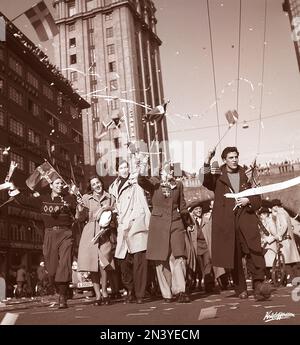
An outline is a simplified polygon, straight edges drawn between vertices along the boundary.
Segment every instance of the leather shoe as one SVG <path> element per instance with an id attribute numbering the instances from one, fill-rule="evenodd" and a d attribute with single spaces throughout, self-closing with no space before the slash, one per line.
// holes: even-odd
<path id="1" fill-rule="evenodd" d="M 248 298 L 248 294 L 247 291 L 244 291 L 240 293 L 239 292 L 238 297 L 241 299 L 247 299 Z"/>
<path id="2" fill-rule="evenodd" d="M 64 309 L 68 308 L 68 307 L 67 303 L 59 303 L 58 309 Z"/>
<path id="3" fill-rule="evenodd" d="M 95 306 L 101 306 L 101 299 L 96 299 L 93 304 Z"/>
<path id="4" fill-rule="evenodd" d="M 128 303 L 133 303 L 135 301 L 135 297 L 132 291 L 128 291 L 128 296 L 127 294 L 125 301 L 123 302 Z"/>
<path id="5" fill-rule="evenodd" d="M 110 305 L 111 304 L 110 299 L 108 296 L 107 297 L 103 297 L 102 300 L 103 304 L 106 305 Z"/>
<path id="6" fill-rule="evenodd" d="M 186 293 L 182 292 L 180 293 L 179 294 L 178 299 L 178 303 L 188 303 L 190 302 L 190 298 L 189 297 Z"/>
<path id="7" fill-rule="evenodd" d="M 262 301 L 266 300 L 270 298 L 272 289 L 269 283 L 259 281 L 254 283 L 254 296 L 257 302 L 258 301 Z"/>
<path id="8" fill-rule="evenodd" d="M 61 296 L 60 294 L 59 299 L 58 309 L 64 309 L 68 308 L 67 301 L 66 302 L 66 297 L 62 295 Z"/>
<path id="9" fill-rule="evenodd" d="M 144 301 L 140 298 L 137 298 L 136 303 L 138 304 L 142 304 L 143 302 Z"/>
<path id="10" fill-rule="evenodd" d="M 172 303 L 173 301 L 173 299 L 171 298 L 164 298 L 164 302 L 167 303 Z"/>

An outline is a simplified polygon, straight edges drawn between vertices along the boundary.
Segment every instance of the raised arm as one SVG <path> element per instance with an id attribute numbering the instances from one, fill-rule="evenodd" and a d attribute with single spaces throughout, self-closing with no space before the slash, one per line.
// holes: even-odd
<path id="1" fill-rule="evenodd" d="M 217 179 L 218 181 L 219 174 L 214 174 L 212 173 L 211 164 L 211 160 L 215 154 L 215 148 L 213 149 L 208 151 L 208 154 L 204 162 L 204 166 L 201 168 L 199 172 L 200 180 L 203 179 L 203 186 L 212 191 L 215 191 Z"/>
<path id="2" fill-rule="evenodd" d="M 186 228 L 189 226 L 193 226 L 194 224 L 194 223 L 187 208 L 187 207 L 184 195 L 183 186 L 182 182 L 178 182 L 178 185 L 180 194 L 179 211 L 181 215 L 183 222 Z"/>

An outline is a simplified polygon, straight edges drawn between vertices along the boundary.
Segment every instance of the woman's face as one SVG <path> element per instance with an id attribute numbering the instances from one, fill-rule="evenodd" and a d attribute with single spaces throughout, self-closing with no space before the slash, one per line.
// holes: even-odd
<path id="1" fill-rule="evenodd" d="M 98 178 L 93 178 L 90 182 L 91 187 L 92 191 L 98 193 L 96 194 L 101 194 L 101 193 L 103 190 L 102 184 Z"/>
<path id="2" fill-rule="evenodd" d="M 268 217 L 268 214 L 266 213 L 262 213 L 261 215 L 260 213 L 260 217 L 263 221 L 264 220 Z"/>

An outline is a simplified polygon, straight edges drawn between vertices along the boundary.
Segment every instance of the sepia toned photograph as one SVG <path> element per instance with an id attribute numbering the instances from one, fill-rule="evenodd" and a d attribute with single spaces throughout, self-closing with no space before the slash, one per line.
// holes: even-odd
<path id="1" fill-rule="evenodd" d="M 8 326 L 91 326 L 95 340 L 126 343 L 147 341 L 199 341 L 206 326 L 300 325 L 300 0 L 0 0 L 0 332 Z"/>

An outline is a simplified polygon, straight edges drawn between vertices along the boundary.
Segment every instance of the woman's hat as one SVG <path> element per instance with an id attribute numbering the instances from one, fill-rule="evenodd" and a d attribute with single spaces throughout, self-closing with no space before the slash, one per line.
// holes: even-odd
<path id="1" fill-rule="evenodd" d="M 276 206 L 282 206 L 282 203 L 280 199 L 274 199 L 271 201 L 271 205 L 273 205 L 270 207 Z"/>
<path id="2" fill-rule="evenodd" d="M 197 207 L 201 207 L 203 212 L 203 213 L 207 213 L 210 209 L 210 200 L 201 201 L 203 200 L 201 200 L 197 200 L 192 202 L 188 205 L 188 211 L 191 212 Z"/>

